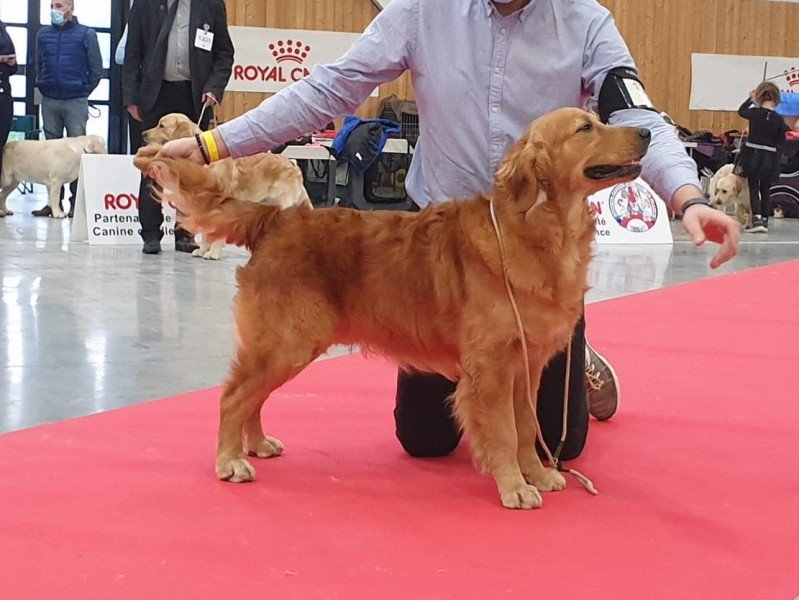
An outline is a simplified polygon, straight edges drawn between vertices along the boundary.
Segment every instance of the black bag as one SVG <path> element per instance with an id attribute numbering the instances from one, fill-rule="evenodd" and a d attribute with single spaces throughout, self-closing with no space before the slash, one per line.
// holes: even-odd
<path id="1" fill-rule="evenodd" d="M 399 137 L 406 139 L 413 147 L 416 143 L 419 135 L 419 123 L 418 108 L 415 101 L 399 99 L 396 95 L 391 95 L 382 102 L 380 110 L 380 118 L 391 120 L 401 124 L 402 132 Z"/>
<path id="2" fill-rule="evenodd" d="M 364 198 L 371 203 L 395 203 L 405 201 L 407 197 L 405 182 L 411 159 L 411 154 L 382 153 L 374 164 L 364 173 Z"/>

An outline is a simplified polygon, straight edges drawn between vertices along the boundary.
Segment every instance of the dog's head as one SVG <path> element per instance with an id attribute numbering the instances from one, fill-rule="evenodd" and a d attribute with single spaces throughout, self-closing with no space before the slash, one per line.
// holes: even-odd
<path id="1" fill-rule="evenodd" d="M 736 202 L 742 191 L 742 179 L 735 175 L 728 175 L 721 178 L 717 181 L 712 201 L 713 205 L 717 207 L 726 207 Z"/>
<path id="2" fill-rule="evenodd" d="M 640 162 L 647 150 L 650 142 L 649 130 L 627 127 L 612 127 L 605 125 L 593 114 L 574 108 L 564 108 L 549 113 L 535 120 L 524 134 L 508 152 L 499 166 L 496 176 L 496 189 L 500 195 L 516 202 L 521 210 L 527 210 L 539 200 L 539 192 L 545 192 L 549 200 L 576 198 L 582 200 L 601 189 L 620 183 L 634 180 L 641 172 Z"/>
<path id="3" fill-rule="evenodd" d="M 85 136 L 80 136 L 79 141 L 84 153 L 89 154 L 107 154 L 107 150 L 104 139 L 102 137 L 95 135 L 89 135 Z"/>
<path id="4" fill-rule="evenodd" d="M 188 117 L 180 113 L 171 113 L 162 117 L 159 121 L 156 127 L 147 130 L 143 132 L 143 138 L 146 143 L 155 143 L 163 145 L 169 141 L 181 138 L 194 136 L 196 134 L 201 132 L 200 128 Z"/>

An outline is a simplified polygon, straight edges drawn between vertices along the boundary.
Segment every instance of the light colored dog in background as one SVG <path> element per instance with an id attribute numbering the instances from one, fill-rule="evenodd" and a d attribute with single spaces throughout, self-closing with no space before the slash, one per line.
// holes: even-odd
<path id="1" fill-rule="evenodd" d="M 302 205 L 313 208 L 305 187 L 302 172 L 296 164 L 281 155 L 269 153 L 261 153 L 252 156 L 236 159 L 228 158 L 211 164 L 207 167 L 229 186 L 232 193 L 238 199 L 259 204 L 275 205 L 285 208 Z M 161 118 L 157 126 L 144 132 L 143 137 L 147 144 L 162 144 L 175 139 L 193 136 L 201 131 L 197 125 L 184 115 L 179 113 L 171 113 Z M 207 259 L 218 260 L 226 243 L 224 239 L 211 241 L 203 234 L 200 248 L 194 251 L 193 255 Z"/>
<path id="2" fill-rule="evenodd" d="M 60 207 L 60 194 L 63 186 L 79 178 L 81 159 L 82 154 L 107 154 L 104 138 L 92 135 L 47 140 L 27 140 L 13 141 L 6 144 L 3 154 L 3 166 L 0 178 L 0 218 L 14 213 L 6 207 L 6 200 L 21 182 L 46 185 L 48 189 L 49 204 L 54 218 L 63 218 L 67 216 Z"/>
<path id="3" fill-rule="evenodd" d="M 750 224 L 752 215 L 751 209 L 749 189 L 746 179 L 735 174 L 733 164 L 727 164 L 720 168 L 713 176 L 710 181 L 708 190 L 713 206 L 726 213 L 734 216 L 741 226 L 745 227 Z"/>

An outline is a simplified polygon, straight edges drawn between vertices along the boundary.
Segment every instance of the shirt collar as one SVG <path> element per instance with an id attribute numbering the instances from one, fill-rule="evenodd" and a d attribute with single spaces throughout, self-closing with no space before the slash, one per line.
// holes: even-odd
<path id="1" fill-rule="evenodd" d="M 518 17 L 520 21 L 524 21 L 528 15 L 533 5 L 535 4 L 536 0 L 531 0 L 526 6 L 517 13 Z M 486 16 L 490 17 L 495 10 L 495 6 L 491 0 L 482 0 L 486 11 Z"/>

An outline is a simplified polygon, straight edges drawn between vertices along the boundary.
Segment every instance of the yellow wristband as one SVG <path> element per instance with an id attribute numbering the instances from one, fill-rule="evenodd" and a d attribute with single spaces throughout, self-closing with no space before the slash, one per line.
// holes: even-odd
<path id="1" fill-rule="evenodd" d="M 205 142 L 208 149 L 210 161 L 214 162 L 219 160 L 219 153 L 217 144 L 213 135 L 212 131 L 207 131 L 203 133 L 203 138 Z"/>

